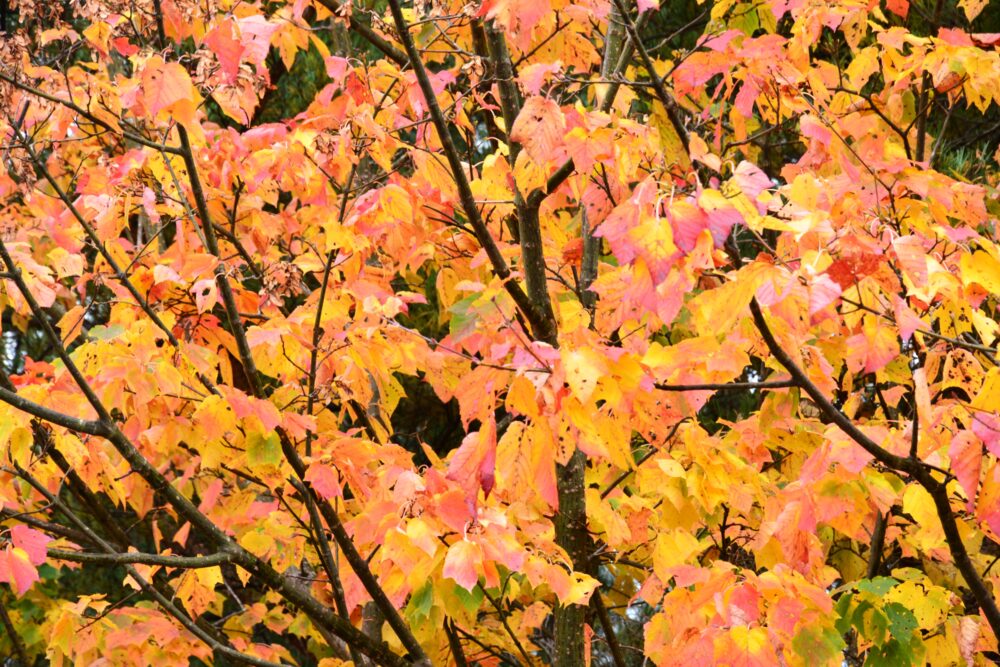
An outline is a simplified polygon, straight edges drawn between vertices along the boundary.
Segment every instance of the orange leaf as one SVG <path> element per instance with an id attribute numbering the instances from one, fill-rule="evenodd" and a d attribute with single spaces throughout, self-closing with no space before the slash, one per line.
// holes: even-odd
<path id="1" fill-rule="evenodd" d="M 565 130 L 565 119 L 561 110 L 556 102 L 540 96 L 535 96 L 527 99 L 510 132 L 510 139 L 522 145 L 527 153 L 535 162 L 540 163 L 561 159 L 557 152 L 564 153 L 562 149 Z"/>
<path id="2" fill-rule="evenodd" d="M 147 64 L 142 74 L 142 84 L 144 97 L 150 116 L 154 117 L 162 110 L 172 111 L 178 119 L 185 123 L 191 121 L 200 98 L 186 70 L 179 63 L 164 63 L 159 57 L 153 57 Z"/>

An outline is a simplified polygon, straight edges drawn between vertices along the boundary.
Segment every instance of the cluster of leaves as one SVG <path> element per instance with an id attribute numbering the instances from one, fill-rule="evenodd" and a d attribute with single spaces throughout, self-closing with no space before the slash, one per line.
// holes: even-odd
<path id="1" fill-rule="evenodd" d="M 19 352 L 0 378 L 0 646 L 24 664 L 233 662 L 252 665 L 601 664 L 982 664 L 997 653 L 1000 532 L 1000 255 L 997 156 L 973 171 L 956 170 L 954 123 L 994 123 L 1000 87 L 1000 35 L 980 31 L 986 1 L 732 0 L 659 7 L 655 0 L 425 2 L 366 6 L 335 1 L 111 0 L 53 9 L 19 0 L 6 12 L 0 84 L 3 171 L 0 175 L 0 261 L 4 336 Z M 103 573 L 85 590 L 61 584 L 78 568 Z"/>

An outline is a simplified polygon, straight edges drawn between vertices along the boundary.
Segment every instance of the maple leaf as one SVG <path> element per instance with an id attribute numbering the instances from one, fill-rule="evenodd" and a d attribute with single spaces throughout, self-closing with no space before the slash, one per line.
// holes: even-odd
<path id="1" fill-rule="evenodd" d="M 142 72 L 142 82 L 144 99 L 150 115 L 155 118 L 162 110 L 171 111 L 178 119 L 185 123 L 191 123 L 194 119 L 195 110 L 200 102 L 200 98 L 186 70 L 178 63 L 164 61 L 157 57 L 148 60 Z"/>
<path id="2" fill-rule="evenodd" d="M 15 525 L 10 528 L 10 539 L 14 547 L 20 549 L 28 555 L 29 562 L 34 566 L 38 566 L 45 562 L 47 557 L 46 546 L 52 539 L 40 531 L 29 528 L 23 525 Z"/>
<path id="3" fill-rule="evenodd" d="M 493 488 L 495 480 L 495 459 L 497 446 L 495 424 L 489 424 L 480 430 L 468 434 L 453 455 L 450 462 L 447 475 L 448 479 L 458 482 L 465 491 L 470 504 L 474 503 L 481 488 L 487 498 Z"/>
<path id="4" fill-rule="evenodd" d="M 658 0 L 614 11 L 610 2 L 486 0 L 468 9 L 472 24 L 434 4 L 390 0 L 382 24 L 340 0 L 215 4 L 162 0 L 125 19 L 97 3 L 76 3 L 71 26 L 44 2 L 6 18 L 5 55 L 21 68 L 0 83 L 12 114 L 0 184 L 0 301 L 9 385 L 0 392 L 1 579 L 19 598 L 8 615 L 27 659 L 79 665 L 211 662 L 303 662 L 441 663 L 516 654 L 524 663 L 614 664 L 612 634 L 644 603 L 634 645 L 651 664 L 838 664 L 847 661 L 948 664 L 982 662 L 1000 629 L 989 544 L 1000 539 L 1000 369 L 994 364 L 1000 272 L 994 146 L 967 127 L 987 127 L 998 94 L 996 34 L 969 32 L 987 13 L 984 0 L 959 0 L 963 25 L 900 0 L 880 2 L 724 1 L 666 42 L 656 35 Z M 82 509 L 110 506 L 116 555 L 49 548 Z M 48 556 L 88 562 L 31 590 Z M 168 577 L 177 606 L 127 598 Z M 133 559 L 127 578 L 90 577 L 81 596 L 74 578 L 115 568 Z M 374 611 L 391 629 L 388 644 L 361 630 Z M 317 37 L 332 22 L 346 25 L 352 48 Z M 221 617 L 207 645 L 190 620 Z M 586 621 L 581 604 L 607 612 L 603 630 Z M 82 42 L 86 58 L 41 58 Z M 536 642 L 549 617 L 558 630 L 541 652 Z M 241 593 L 259 579 L 267 596 Z M 843 49 L 815 48 L 830 35 Z"/>
<path id="5" fill-rule="evenodd" d="M 442 572 L 443 576 L 450 578 L 465 589 L 471 591 L 476 587 L 483 565 L 483 554 L 481 549 L 476 543 L 463 539 L 456 542 L 449 547 L 445 558 L 444 567 Z"/>
<path id="6" fill-rule="evenodd" d="M 222 70 L 225 75 L 225 81 L 230 84 L 235 83 L 239 72 L 241 62 L 244 52 L 244 47 L 236 33 L 235 26 L 231 21 L 219 22 L 206 36 L 203 43 L 211 48 L 218 59 Z"/>
<path id="7" fill-rule="evenodd" d="M 24 549 L 9 545 L 0 552 L 0 583 L 10 583 L 19 596 L 24 595 L 34 583 L 40 579 L 36 569 L 32 563 L 29 554 Z"/>
<path id="8" fill-rule="evenodd" d="M 331 466 L 319 463 L 313 463 L 306 472 L 305 476 L 305 480 L 310 483 L 317 493 L 324 498 L 342 497 L 343 495 L 337 476 Z"/>
<path id="9" fill-rule="evenodd" d="M 534 161 L 541 164 L 566 158 L 559 149 L 562 147 L 566 126 L 564 115 L 556 102 L 550 99 L 536 95 L 526 99 L 514 123 L 510 133 L 510 139 L 521 144 Z"/>

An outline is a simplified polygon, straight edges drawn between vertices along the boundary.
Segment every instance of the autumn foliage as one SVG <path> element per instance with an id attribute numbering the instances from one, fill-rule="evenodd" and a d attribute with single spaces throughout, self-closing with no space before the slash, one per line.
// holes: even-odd
<path id="1" fill-rule="evenodd" d="M 0 298 L 4 342 L 0 396 L 0 652 L 20 664 L 481 665 L 978 665 L 997 657 L 1000 518 L 1000 252 L 997 146 L 1000 58 L 997 9 L 980 0 L 637 0 L 332 1 L 328 0 L 5 0 L 0 65 Z"/>

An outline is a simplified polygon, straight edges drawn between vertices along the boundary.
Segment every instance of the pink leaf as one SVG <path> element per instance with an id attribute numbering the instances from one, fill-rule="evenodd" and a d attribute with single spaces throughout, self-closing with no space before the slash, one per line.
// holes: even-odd
<path id="1" fill-rule="evenodd" d="M 328 465 L 320 463 L 313 463 L 308 469 L 305 475 L 305 479 L 323 498 L 328 499 L 335 497 L 342 497 L 343 495 L 337 476 L 332 468 Z"/>
<path id="2" fill-rule="evenodd" d="M 832 303 L 840 296 L 842 291 L 840 286 L 824 273 L 815 278 L 809 288 L 809 311 L 810 315 L 814 315 L 824 309 Z"/>
<path id="3" fill-rule="evenodd" d="M 29 555 L 22 549 L 9 545 L 6 549 L 0 553 L 0 582 L 11 583 L 19 596 L 23 595 L 39 577 L 36 569 L 31 563 Z"/>
<path id="4" fill-rule="evenodd" d="M 518 71 L 518 81 L 524 89 L 526 93 L 533 96 L 538 94 L 546 82 L 555 75 L 560 73 L 563 68 L 562 62 L 558 60 L 552 63 L 537 63 L 525 66 Z"/>
<path id="5" fill-rule="evenodd" d="M 949 448 L 950 467 L 969 500 L 968 507 L 970 511 L 975 499 L 979 483 L 982 457 L 982 444 L 972 431 L 962 430 L 951 441 Z"/>
<path id="6" fill-rule="evenodd" d="M 196 282 L 192 285 L 191 292 L 194 296 L 198 312 L 203 313 L 212 309 L 216 304 L 218 300 L 218 295 L 216 283 L 215 279 L 204 279 Z"/>
<path id="7" fill-rule="evenodd" d="M 324 60 L 327 73 L 331 80 L 336 84 L 342 84 L 346 75 L 350 68 L 350 61 L 346 58 L 334 56 L 330 56 Z"/>
<path id="8" fill-rule="evenodd" d="M 256 64 L 260 70 L 267 71 L 264 63 L 270 49 L 270 41 L 273 34 L 279 27 L 277 23 L 270 23 L 265 17 L 258 14 L 239 19 L 238 23 L 245 54 L 248 60 Z"/>
<path id="9" fill-rule="evenodd" d="M 468 434 L 451 459 L 447 478 L 459 483 L 465 491 L 470 503 L 474 502 L 480 487 L 484 492 L 487 498 L 494 486 L 495 476 L 496 438 L 495 424 L 487 424 L 479 431 Z"/>
<path id="10" fill-rule="evenodd" d="M 13 526 L 10 530 L 11 540 L 14 546 L 23 550 L 26 552 L 32 565 L 36 566 L 45 562 L 47 555 L 46 546 L 52 539 L 41 532 L 20 524 Z"/>
<path id="11" fill-rule="evenodd" d="M 755 199 L 765 190 L 772 187 L 771 180 L 765 173 L 752 163 L 744 160 L 735 168 L 733 179 L 747 197 Z"/>
<path id="12" fill-rule="evenodd" d="M 904 274 L 910 279 L 916 288 L 921 288 L 927 284 L 928 276 L 928 253 L 921 239 L 913 235 L 895 238 L 892 244 Z"/>
<path id="13" fill-rule="evenodd" d="M 1000 456 L 1000 418 L 993 414 L 984 412 L 973 414 L 972 430 L 980 439 L 989 451 L 996 456 Z"/>
<path id="14" fill-rule="evenodd" d="M 901 339 L 905 341 L 909 340 L 915 331 L 923 328 L 924 324 L 916 314 L 910 309 L 905 300 L 897 297 L 894 306 L 894 312 Z"/>
<path id="15" fill-rule="evenodd" d="M 450 546 L 446 556 L 442 574 L 451 579 L 470 592 L 476 586 L 479 576 L 479 571 L 482 567 L 483 554 L 479 546 L 467 540 L 463 539 Z"/>

